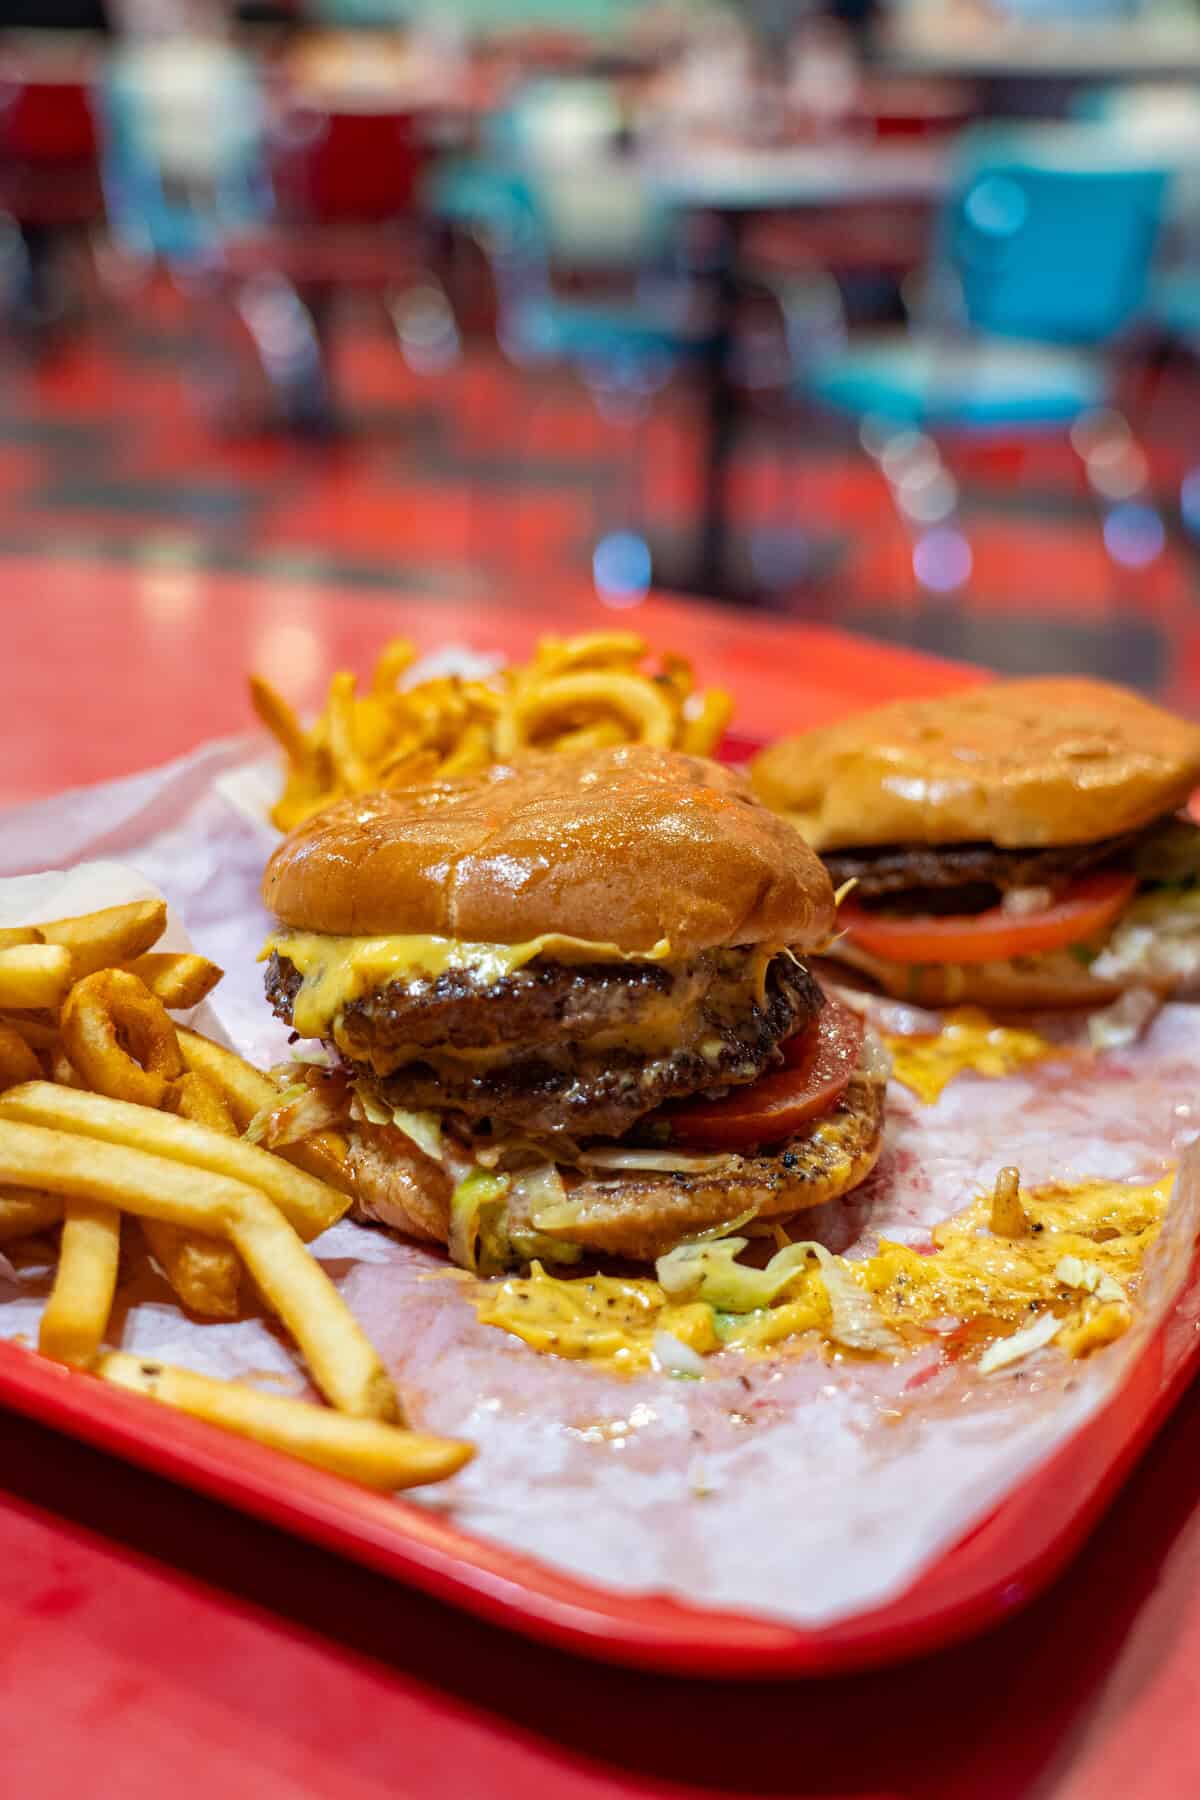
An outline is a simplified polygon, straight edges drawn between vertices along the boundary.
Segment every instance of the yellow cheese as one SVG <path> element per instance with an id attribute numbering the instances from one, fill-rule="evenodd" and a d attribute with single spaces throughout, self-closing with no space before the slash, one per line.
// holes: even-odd
<path id="1" fill-rule="evenodd" d="M 947 1014 L 941 1031 L 934 1035 L 883 1035 L 893 1058 L 893 1077 L 908 1087 L 926 1104 L 932 1104 L 955 1076 L 968 1069 L 988 1078 L 1008 1076 L 1028 1064 L 1068 1053 L 1030 1030 L 998 1025 L 980 1008 L 963 1008 Z"/>
<path id="2" fill-rule="evenodd" d="M 540 1263 L 534 1262 L 528 1277 L 512 1277 L 487 1284 L 476 1304 L 481 1323 L 497 1326 L 522 1339 L 535 1351 L 572 1359 L 596 1359 L 630 1372 L 652 1366 L 654 1336 L 664 1330 L 701 1355 L 721 1348 L 713 1324 L 712 1309 L 705 1305 L 670 1305 L 657 1281 L 598 1274 L 567 1281 L 548 1274 Z"/>
<path id="3" fill-rule="evenodd" d="M 1067 1356 L 1085 1356 L 1121 1335 L 1130 1325 L 1145 1256 L 1158 1233 L 1169 1202 L 1172 1178 L 1145 1185 L 1098 1180 L 1047 1186 L 1021 1194 L 1031 1233 L 1015 1240 L 990 1231 L 992 1195 L 984 1195 L 934 1230 L 929 1250 L 883 1240 L 872 1257 L 842 1265 L 873 1298 L 883 1321 L 911 1351 L 939 1341 L 950 1354 L 973 1354 L 1011 1335 L 1047 1308 L 1063 1321 L 1055 1343 Z M 529 1276 L 476 1283 L 473 1297 L 480 1322 L 508 1331 L 540 1353 L 592 1360 L 630 1372 L 652 1366 L 655 1334 L 665 1330 L 701 1355 L 725 1350 L 761 1353 L 791 1339 L 794 1347 L 836 1348 L 827 1290 L 819 1266 L 811 1261 L 794 1275 L 776 1302 L 744 1314 L 720 1313 L 702 1300 L 673 1301 L 657 1280 L 597 1275 L 559 1278 L 535 1263 Z M 956 1319 L 959 1329 L 947 1337 L 946 1324 Z"/>
<path id="4" fill-rule="evenodd" d="M 436 977 L 450 970 L 468 970 L 475 980 L 491 985 L 542 954 L 561 962 L 664 962 L 671 957 L 670 941 L 663 939 L 648 952 L 628 953 L 615 946 L 550 933 L 519 944 L 483 944 L 430 935 L 361 937 L 299 933 L 274 935 L 265 945 L 260 961 L 273 952 L 288 960 L 303 978 L 293 1005 L 293 1026 L 302 1037 L 327 1037 L 343 1006 L 371 989 L 418 974 Z"/>

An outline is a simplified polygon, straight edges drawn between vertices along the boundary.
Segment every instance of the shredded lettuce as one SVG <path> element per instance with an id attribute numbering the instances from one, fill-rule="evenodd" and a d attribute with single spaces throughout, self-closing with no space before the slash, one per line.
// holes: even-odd
<path id="1" fill-rule="evenodd" d="M 763 1270 L 739 1264 L 736 1259 L 750 1241 L 746 1237 L 735 1236 L 713 1241 L 681 1245 L 656 1261 L 656 1276 L 670 1299 L 701 1299 L 720 1312 L 744 1314 L 771 1304 L 807 1265 L 807 1247 L 795 1244 L 777 1253 Z"/>
<path id="2" fill-rule="evenodd" d="M 555 1164 L 547 1163 L 516 1175 L 512 1180 L 512 1196 L 532 1218 L 536 1219 L 542 1211 L 567 1204 L 565 1190 L 560 1172 Z M 579 1246 L 544 1234 L 535 1227 L 527 1230 L 513 1230 L 509 1232 L 510 1259 L 524 1263 L 536 1260 L 559 1264 L 573 1264 L 580 1260 L 583 1252 Z"/>
<path id="3" fill-rule="evenodd" d="M 1134 871 L 1142 881 L 1165 885 L 1187 884 L 1200 877 L 1200 831 L 1189 819 L 1176 818 L 1138 844 L 1134 857 Z"/>
<path id="4" fill-rule="evenodd" d="M 451 1260 L 459 1266 L 477 1274 L 499 1273 L 505 1262 L 503 1247 L 507 1243 L 500 1225 L 510 1186 L 510 1177 L 476 1168 L 456 1186 L 451 1201 L 448 1247 Z"/>
<path id="5" fill-rule="evenodd" d="M 614 1147 L 584 1150 L 578 1157 L 579 1166 L 588 1169 L 620 1171 L 677 1172 L 698 1174 L 727 1170 L 736 1160 L 727 1154 L 693 1153 L 651 1148 L 623 1149 Z"/>
<path id="6" fill-rule="evenodd" d="M 700 1245 L 727 1238 L 755 1219 L 758 1209 L 756 1203 L 729 1220 L 713 1226 L 704 1231 L 695 1234 L 682 1241 L 688 1246 Z"/>
<path id="7" fill-rule="evenodd" d="M 694 1349 L 665 1329 L 655 1333 L 653 1340 L 653 1351 L 655 1359 L 665 1373 L 679 1379 L 699 1379 L 705 1374 L 704 1360 Z"/>
<path id="8" fill-rule="evenodd" d="M 806 1268 L 810 1255 L 817 1260 L 831 1312 L 831 1338 L 846 1348 L 886 1352 L 898 1348 L 898 1339 L 881 1317 L 875 1299 L 855 1281 L 851 1268 L 816 1241 L 797 1242 L 777 1252 L 762 1270 L 742 1265 L 735 1260 L 750 1240 L 741 1236 L 707 1243 L 683 1245 L 657 1261 L 655 1274 L 671 1299 L 702 1299 L 719 1314 L 745 1314 L 770 1306 Z"/>
<path id="9" fill-rule="evenodd" d="M 269 1104 L 254 1115 L 243 1134 L 244 1139 L 254 1144 L 263 1143 L 269 1148 L 276 1149 L 295 1142 L 338 1123 L 342 1119 L 343 1107 L 340 1090 L 337 1099 L 300 1081 L 286 1088 Z"/>
<path id="10" fill-rule="evenodd" d="M 1024 1358 L 1051 1342 L 1057 1335 L 1062 1323 L 1052 1311 L 1043 1313 L 1028 1326 L 1017 1332 L 990 1345 L 980 1358 L 978 1366 L 981 1373 L 987 1374 Z"/>
<path id="11" fill-rule="evenodd" d="M 438 1162 L 442 1159 L 442 1141 L 440 1118 L 434 1113 L 393 1108 L 391 1121 L 394 1127 L 407 1137 L 431 1160 Z"/>
<path id="12" fill-rule="evenodd" d="M 367 1122 L 377 1126 L 390 1126 L 392 1122 L 392 1109 L 379 1100 L 367 1083 L 357 1080 L 353 1085 L 359 1108 Z"/>
<path id="13" fill-rule="evenodd" d="M 1060 1259 L 1054 1270 L 1055 1279 L 1065 1286 L 1092 1294 L 1102 1301 L 1114 1301 L 1123 1302 L 1127 1300 L 1126 1292 L 1119 1282 L 1096 1263 L 1070 1254 Z"/>
<path id="14" fill-rule="evenodd" d="M 394 1127 L 407 1137 L 427 1156 L 436 1163 L 444 1160 L 440 1116 L 430 1111 L 414 1111 L 392 1106 L 380 1098 L 369 1082 L 358 1080 L 353 1085 L 358 1105 L 364 1118 L 373 1125 Z"/>
<path id="15" fill-rule="evenodd" d="M 547 1199 L 565 1198 L 560 1175 L 554 1165 L 545 1165 L 516 1177 L 476 1167 L 455 1188 L 451 1202 L 448 1248 L 452 1261 L 474 1273 L 489 1276 L 537 1259 L 565 1264 L 577 1262 L 583 1254 L 579 1246 L 543 1235 L 536 1229 L 509 1231 L 508 1217 L 510 1198 L 528 1203 L 544 1194 Z"/>

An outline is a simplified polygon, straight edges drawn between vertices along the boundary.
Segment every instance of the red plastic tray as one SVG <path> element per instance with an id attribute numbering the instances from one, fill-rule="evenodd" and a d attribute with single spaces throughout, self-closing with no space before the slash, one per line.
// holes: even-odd
<path id="1" fill-rule="evenodd" d="M 382 1496 L 0 1340 L 0 1404 L 517 1632 L 593 1658 L 665 1672 L 734 1679 L 831 1675 L 903 1660 L 979 1632 L 1035 1597 L 1077 1550 L 1200 1365 L 1200 1329 L 1167 1354 L 1168 1319 L 1147 1345 L 1114 1399 L 1013 1495 L 887 1605 L 819 1629 L 801 1629 L 771 1621 L 685 1605 L 664 1596 L 614 1594 L 457 1529 L 422 1507 Z M 726 761 L 744 762 L 761 747 L 761 740 L 729 734 L 720 748 Z"/>
<path id="2" fill-rule="evenodd" d="M 815 1630 L 687 1606 L 662 1596 L 617 1595 L 471 1536 L 416 1505 L 390 1499 L 52 1362 L 16 1344 L 0 1342 L 0 1404 L 356 1560 L 492 1622 L 594 1658 L 663 1671 L 732 1679 L 826 1675 L 892 1662 L 947 1644 L 997 1622 L 1045 1587 L 1083 1540 L 1186 1385 L 1200 1358 L 1200 1333 L 1193 1332 L 1167 1356 L 1168 1320 L 1149 1342 L 1114 1399 L 1000 1507 L 888 1605 Z"/>

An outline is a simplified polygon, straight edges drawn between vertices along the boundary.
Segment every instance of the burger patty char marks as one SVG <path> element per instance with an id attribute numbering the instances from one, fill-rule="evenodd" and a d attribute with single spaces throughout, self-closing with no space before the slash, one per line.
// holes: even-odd
<path id="1" fill-rule="evenodd" d="M 336 1032 L 342 1056 L 368 1074 L 386 1101 L 405 1108 L 458 1113 L 472 1124 L 482 1121 L 539 1134 L 618 1137 L 664 1101 L 750 1081 L 780 1060 L 778 1046 L 813 1021 L 824 997 L 808 969 L 783 955 L 772 960 L 762 1005 L 754 998 L 749 952 L 720 952 L 701 957 L 677 969 L 655 965 L 530 965 L 490 985 L 474 980 L 466 970 L 388 987 L 347 1005 Z M 637 1031 L 651 1005 L 670 1003 L 673 1027 L 659 1050 L 588 1041 Z M 288 1022 L 300 978 L 287 960 L 273 956 L 267 972 L 267 992 L 277 1013 Z M 500 1050 L 497 1061 L 475 1067 L 463 1052 Z"/>
<path id="2" fill-rule="evenodd" d="M 910 894 L 933 895 L 959 889 L 952 911 L 980 910 L 994 901 L 996 894 L 1022 888 L 1062 888 L 1075 878 L 1123 853 L 1144 834 L 1135 833 L 1087 844 L 1059 846 L 1042 849 L 1002 849 L 988 843 L 863 847 L 833 851 L 823 857 L 835 886 L 853 878 L 856 899 L 867 900 Z M 925 910 L 939 910 L 935 901 Z"/>

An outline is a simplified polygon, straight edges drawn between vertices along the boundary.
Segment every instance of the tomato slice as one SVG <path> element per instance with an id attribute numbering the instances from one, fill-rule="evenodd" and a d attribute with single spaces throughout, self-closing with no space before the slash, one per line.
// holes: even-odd
<path id="1" fill-rule="evenodd" d="M 739 1150 L 786 1139 L 807 1122 L 830 1111 L 844 1091 L 859 1060 L 864 1032 L 862 1017 L 834 1000 L 827 999 L 814 1025 L 784 1046 L 786 1069 L 766 1076 L 715 1101 L 695 1100 L 664 1111 L 671 1124 L 672 1139 L 685 1145 L 717 1149 Z"/>
<path id="2" fill-rule="evenodd" d="M 839 923 L 850 943 L 885 960 L 905 964 L 961 964 L 1000 961 L 1065 947 L 1101 936 L 1126 907 L 1137 885 L 1137 876 L 1118 872 L 1100 872 L 1077 878 L 1059 899 L 1042 911 L 1022 916 L 1008 914 L 1000 905 L 972 915 L 892 915 L 868 910 L 850 897 L 839 908 Z"/>

